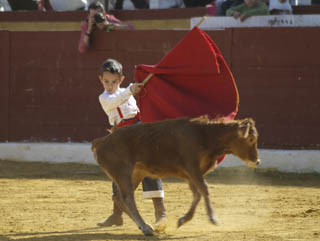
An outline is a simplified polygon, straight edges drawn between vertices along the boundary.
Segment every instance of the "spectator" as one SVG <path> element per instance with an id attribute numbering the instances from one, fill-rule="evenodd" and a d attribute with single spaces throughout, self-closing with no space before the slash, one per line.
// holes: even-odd
<path id="1" fill-rule="evenodd" d="M 292 14 L 292 9 L 291 5 L 288 0 L 270 0 L 269 3 L 269 8 L 270 14 L 277 15 L 281 15 Z"/>
<path id="2" fill-rule="evenodd" d="M 40 4 L 41 4 L 40 8 L 44 7 L 46 10 L 63 11 L 68 11 L 85 10 L 85 9 L 87 5 L 87 0 L 67 0 L 69 1 L 63 0 L 40 0 Z"/>
<path id="3" fill-rule="evenodd" d="M 125 28 L 124 26 L 121 21 L 114 16 L 106 13 L 103 4 L 99 2 L 94 2 L 89 5 L 88 9 L 89 11 L 88 16 L 81 24 L 81 32 L 78 49 L 80 53 L 84 53 L 88 48 L 90 44 L 92 31 L 93 32 L 98 28 L 94 19 L 94 15 L 97 13 L 101 13 L 103 16 L 103 22 L 110 24 L 116 25 L 118 26 L 113 29 Z M 131 25 L 127 25 L 127 27 L 126 28 L 133 29 L 135 28 Z"/>
<path id="4" fill-rule="evenodd" d="M 132 3 L 136 9 L 147 9 L 149 8 L 149 4 L 147 0 L 131 0 Z M 115 9 L 120 10 L 124 9 L 123 8 L 123 6 L 124 0 L 117 0 L 115 4 Z"/>
<path id="5" fill-rule="evenodd" d="M 183 1 L 185 6 L 186 7 L 188 8 L 193 7 L 204 7 L 208 4 L 212 3 L 212 0 L 185 0 Z"/>
<path id="6" fill-rule="evenodd" d="M 12 11 L 25 10 L 38 10 L 38 0 L 8 0 L 9 3 L 12 10 Z"/>
<path id="7" fill-rule="evenodd" d="M 7 0 L 0 0 L 0 12 L 5 11 L 11 11 L 12 10 Z"/>
<path id="8" fill-rule="evenodd" d="M 230 8 L 235 7 L 239 5 L 244 3 L 244 0 L 226 0 L 222 1 L 222 2 L 218 11 L 220 13 L 217 15 L 222 16 L 226 16 L 226 11 Z"/>
<path id="9" fill-rule="evenodd" d="M 216 1 L 211 1 L 211 3 L 210 3 L 205 6 L 207 11 L 207 15 L 210 16 L 216 16 L 217 14 L 217 8 Z"/>
<path id="10" fill-rule="evenodd" d="M 244 0 L 244 3 L 239 5 L 235 7 L 229 8 L 226 13 L 227 16 L 232 16 L 236 19 L 238 19 L 239 18 L 241 22 L 245 21 L 248 18 L 252 16 L 269 15 L 269 13 L 268 6 L 263 2 L 258 1 L 260 0 Z"/>
<path id="11" fill-rule="evenodd" d="M 133 28 L 130 28 L 130 25 L 119 23 L 114 22 L 114 23 L 108 21 L 103 13 L 95 13 L 93 17 L 94 19 L 94 21 L 98 29 L 102 30 L 106 30 L 108 32 L 112 30 L 122 30 L 120 29 L 128 30 Z"/>
<path id="12" fill-rule="evenodd" d="M 156 0 L 154 1 L 150 0 L 150 9 L 158 9 L 175 8 L 184 8 L 185 6 L 184 1 L 182 0 Z"/>

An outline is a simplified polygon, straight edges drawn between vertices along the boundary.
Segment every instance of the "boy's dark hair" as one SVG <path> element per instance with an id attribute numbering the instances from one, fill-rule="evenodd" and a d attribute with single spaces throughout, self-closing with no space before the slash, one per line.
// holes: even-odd
<path id="1" fill-rule="evenodd" d="M 104 6 L 101 2 L 97 1 L 98 2 L 93 2 L 88 6 L 88 10 L 93 9 L 95 10 L 100 9 L 104 12 L 105 10 Z"/>
<path id="2" fill-rule="evenodd" d="M 122 68 L 123 68 L 121 63 L 114 59 L 108 59 L 104 61 L 101 67 L 101 74 L 103 74 L 105 72 L 109 72 L 113 74 L 116 73 L 121 76 L 122 76 Z"/>

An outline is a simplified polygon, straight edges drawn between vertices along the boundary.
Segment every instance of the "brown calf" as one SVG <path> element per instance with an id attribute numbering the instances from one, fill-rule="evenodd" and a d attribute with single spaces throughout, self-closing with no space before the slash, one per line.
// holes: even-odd
<path id="1" fill-rule="evenodd" d="M 148 123 L 120 128 L 108 136 L 96 139 L 92 142 L 92 150 L 96 160 L 104 171 L 116 184 L 119 190 L 115 199 L 117 203 L 136 223 L 145 235 L 152 235 L 154 229 L 143 221 L 137 209 L 134 199 L 134 191 L 145 176 L 160 178 L 169 176 L 181 178 L 187 180 L 190 188 L 193 193 L 193 202 L 188 212 L 178 220 L 178 228 L 192 218 L 202 195 L 205 200 L 206 207 L 210 222 L 217 224 L 210 201 L 208 188 L 203 175 L 217 166 L 217 159 L 224 154 L 232 154 L 237 156 L 250 166 L 255 167 L 261 162 L 258 157 L 257 144 L 258 133 L 255 127 L 255 123 L 251 118 L 226 122 L 219 120 L 209 120 L 205 115 L 198 118 L 183 118 L 152 123 Z"/>

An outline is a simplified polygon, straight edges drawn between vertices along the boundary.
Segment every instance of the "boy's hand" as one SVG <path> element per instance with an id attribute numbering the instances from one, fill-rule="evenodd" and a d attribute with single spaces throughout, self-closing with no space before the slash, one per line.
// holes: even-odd
<path id="1" fill-rule="evenodd" d="M 242 14 L 240 16 L 240 20 L 241 22 L 245 21 L 248 17 L 246 15 Z"/>
<path id="2" fill-rule="evenodd" d="M 236 19 L 238 19 L 240 17 L 241 13 L 239 12 L 235 12 L 231 15 Z"/>
<path id="3" fill-rule="evenodd" d="M 135 95 L 139 93 L 141 91 L 144 86 L 142 83 L 135 83 L 131 85 L 130 90 L 133 95 Z"/>

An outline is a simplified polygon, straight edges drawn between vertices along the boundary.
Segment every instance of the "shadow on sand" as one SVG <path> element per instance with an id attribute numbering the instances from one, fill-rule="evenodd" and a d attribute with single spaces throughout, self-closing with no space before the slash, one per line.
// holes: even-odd
<path id="1" fill-rule="evenodd" d="M 48 232 L 18 233 L 14 234 L 0 235 L 0 241 L 9 241 L 13 240 L 18 241 L 57 241 L 55 240 L 64 241 L 76 240 L 79 241 L 102 240 L 155 240 L 183 240 L 189 238 L 199 239 L 204 235 L 183 236 L 179 236 L 163 234 L 157 234 L 156 232 L 154 236 L 145 236 L 141 233 L 142 234 L 112 234 L 110 231 L 96 227 L 92 228 L 88 228 L 79 230 L 72 230 L 61 232 Z M 112 231 L 116 231 L 114 228 Z"/>
<path id="2" fill-rule="evenodd" d="M 66 163 L 61 163 L 31 162 L 23 162 L 0 160 L 0 178 L 13 179 L 19 178 L 34 179 L 55 179 L 78 180 L 82 180 L 111 181 L 102 171 L 99 166 L 90 164 Z M 295 173 L 284 173 L 271 169 L 254 169 L 244 166 L 242 167 L 236 167 L 228 168 L 220 167 L 205 177 L 208 183 L 217 184 L 244 185 L 269 185 L 290 186 L 313 187 L 320 187 L 320 173 L 314 173 L 301 174 Z M 164 178 L 163 182 L 184 182 L 184 180 L 173 178 Z"/>

